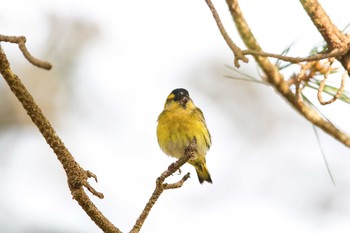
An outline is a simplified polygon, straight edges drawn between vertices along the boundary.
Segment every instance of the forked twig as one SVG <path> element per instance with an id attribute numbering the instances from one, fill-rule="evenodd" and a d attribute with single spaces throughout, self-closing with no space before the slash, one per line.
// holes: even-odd
<path id="1" fill-rule="evenodd" d="M 179 181 L 175 183 L 171 184 L 164 183 L 164 180 L 179 169 L 180 167 L 193 157 L 196 150 L 197 142 L 195 136 L 190 145 L 186 149 L 184 155 L 175 162 L 170 165 L 167 170 L 162 173 L 156 180 L 156 187 L 149 200 L 145 206 L 141 214 L 137 220 L 133 228 L 129 233 L 138 233 L 140 230 L 150 211 L 164 190 L 171 189 L 180 188 L 183 184 L 190 176 L 189 172 Z"/>

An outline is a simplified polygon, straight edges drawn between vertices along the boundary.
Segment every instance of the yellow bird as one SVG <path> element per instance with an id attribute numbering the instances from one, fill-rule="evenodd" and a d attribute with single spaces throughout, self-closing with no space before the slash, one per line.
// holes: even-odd
<path id="1" fill-rule="evenodd" d="M 199 181 L 201 184 L 205 181 L 212 183 L 210 175 L 206 166 L 206 154 L 211 145 L 211 137 L 206 125 L 204 116 L 201 110 L 197 107 L 195 105 L 191 99 L 188 90 L 181 88 L 172 91 L 167 98 L 164 107 L 164 109 L 158 118 L 157 135 L 159 145 L 164 153 L 173 157 L 178 158 L 184 155 L 185 150 L 195 137 L 197 141 L 197 151 L 194 158 L 189 160 L 188 162 L 195 167 Z"/>

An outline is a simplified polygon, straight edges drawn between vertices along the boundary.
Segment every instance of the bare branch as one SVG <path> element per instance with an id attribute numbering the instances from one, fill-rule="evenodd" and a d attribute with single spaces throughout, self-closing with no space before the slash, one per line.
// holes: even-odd
<path id="1" fill-rule="evenodd" d="M 163 185 L 164 189 L 174 189 L 181 188 L 185 181 L 189 178 L 190 178 L 190 173 L 187 173 L 181 180 L 175 183 L 170 184 L 164 183 Z"/>
<path id="2" fill-rule="evenodd" d="M 164 183 L 164 180 L 175 172 L 184 164 L 190 159 L 193 158 L 196 151 L 197 142 L 195 136 L 190 145 L 186 149 L 184 155 L 175 162 L 170 165 L 167 170 L 162 173 L 156 180 L 156 185 L 155 189 L 141 214 L 137 220 L 135 224 L 130 233 L 138 233 L 152 208 L 164 190 L 169 189 L 173 189 L 182 187 L 183 183 L 189 178 L 190 174 L 188 173 L 179 181 L 175 183 L 171 184 Z"/>
<path id="3" fill-rule="evenodd" d="M 212 0 L 205 0 L 213 15 L 213 16 L 222 35 L 227 44 L 230 48 L 234 54 L 234 63 L 237 68 L 240 67 L 239 62 L 239 60 L 241 60 L 246 63 L 248 62 L 248 58 L 246 58 L 242 52 L 242 50 L 235 44 L 227 33 L 224 27 L 216 10 L 214 6 L 211 1 Z"/>
<path id="4" fill-rule="evenodd" d="M 329 49 L 332 50 L 336 48 L 343 48 L 348 47 L 349 41 L 350 43 L 350 38 L 342 33 L 333 23 L 318 1 L 319 0 L 300 0 L 300 2 L 309 16 L 312 21 L 326 42 Z M 342 64 L 345 69 L 350 73 L 350 53 L 349 51 L 343 56 L 337 58 Z"/>
<path id="5" fill-rule="evenodd" d="M 47 142 L 54 152 L 61 163 L 66 173 L 69 187 L 73 197 L 85 211 L 90 218 L 105 232 L 122 232 L 112 224 L 97 208 L 92 202 L 84 191 L 83 187 L 87 188 L 92 194 L 100 198 L 103 198 L 103 194 L 98 192 L 92 188 L 87 179 L 92 177 L 97 180 L 96 176 L 89 171 L 85 171 L 75 160 L 55 131 L 36 103 L 33 98 L 17 76 L 11 71 L 9 62 L 2 48 L 0 46 L 0 72 L 10 87 L 12 91 L 21 103 L 24 108 Z M 16 37 L 7 37 L 7 39 L 12 39 Z"/>
<path id="6" fill-rule="evenodd" d="M 292 63 L 299 63 L 304 62 L 317 61 L 328 58 L 336 58 L 340 57 L 344 55 L 349 51 L 350 47 L 350 46 L 346 46 L 348 47 L 334 49 L 331 51 L 326 53 L 322 53 L 311 56 L 303 57 L 294 57 L 286 56 L 278 54 L 269 53 L 261 51 L 249 50 L 244 50 L 241 52 L 245 55 L 253 55 L 258 56 L 275 58 L 281 60 Z"/>
<path id="7" fill-rule="evenodd" d="M 19 48 L 22 52 L 25 58 L 31 63 L 36 66 L 44 69 L 49 70 L 52 68 L 52 65 L 48 62 L 40 60 L 32 56 L 27 49 L 25 44 L 26 42 L 26 38 L 23 36 L 15 37 L 17 36 L 10 36 L 0 35 L 0 41 L 14 43 L 18 44 Z"/>
<path id="8" fill-rule="evenodd" d="M 327 43 L 327 45 L 332 45 L 328 48 L 332 49 L 335 48 L 340 48 L 344 47 L 344 42 L 346 42 L 346 38 L 340 30 L 333 24 L 331 20 L 318 1 L 319 0 L 300 0 L 300 2 L 316 27 L 321 34 L 324 39 Z"/>

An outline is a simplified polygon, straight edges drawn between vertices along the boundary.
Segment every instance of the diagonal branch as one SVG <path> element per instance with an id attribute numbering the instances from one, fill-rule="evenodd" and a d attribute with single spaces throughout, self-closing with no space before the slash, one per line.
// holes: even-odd
<path id="1" fill-rule="evenodd" d="M 290 90 L 288 82 L 285 81 L 282 75 L 277 68 L 268 59 L 268 58 L 257 55 L 253 55 L 258 64 L 266 75 L 267 80 L 275 89 L 279 93 L 303 116 L 309 121 L 320 128 L 325 132 L 333 137 L 345 145 L 350 147 L 350 136 L 343 132 L 337 128 L 331 123 L 320 116 L 316 111 L 309 107 L 305 104 L 300 102 L 293 92 Z M 248 25 L 238 4 L 238 0 L 226 0 L 231 14 L 241 37 L 248 49 L 256 51 L 263 51 L 254 36 Z"/>
<path id="2" fill-rule="evenodd" d="M 85 171 L 75 160 L 55 131 L 36 103 L 33 98 L 17 76 L 11 70 L 7 57 L 0 46 L 0 72 L 10 87 L 11 90 L 21 103 L 24 108 L 47 142 L 54 152 L 61 163 L 66 173 L 69 187 L 73 197 L 85 211 L 92 220 L 105 232 L 122 232 L 112 224 L 97 208 L 93 203 L 85 192 L 83 187 L 87 188 L 92 194 L 100 198 L 103 198 L 103 194 L 96 191 L 88 182 L 88 178 L 92 177 L 96 179 L 95 175 L 89 171 Z M 38 64 L 41 68 L 41 64 L 45 64 L 45 62 Z"/>
<path id="3" fill-rule="evenodd" d="M 350 37 L 345 35 L 334 25 L 329 17 L 322 7 L 318 0 L 300 0 L 300 2 L 304 8 L 304 9 L 326 42 L 330 51 L 336 48 L 343 48 L 348 47 L 350 41 Z M 350 73 L 350 52 L 348 51 L 345 55 L 337 58 L 342 64 L 345 69 Z"/>
<path id="4" fill-rule="evenodd" d="M 234 43 L 226 31 L 216 10 L 211 0 L 205 0 L 212 13 L 215 20 L 220 31 L 220 32 L 227 44 L 230 48 L 232 51 L 234 55 L 234 63 L 237 68 L 241 67 L 240 66 L 238 61 L 241 60 L 246 63 L 248 62 L 248 58 L 243 54 L 241 49 Z"/>
<path id="5" fill-rule="evenodd" d="M 130 233 L 138 233 L 152 208 L 164 190 L 169 189 L 174 189 L 182 187 L 183 184 L 190 176 L 189 172 L 179 181 L 175 183 L 171 184 L 164 183 L 165 179 L 171 175 L 175 172 L 184 164 L 193 157 L 196 150 L 197 142 L 195 136 L 190 145 L 186 149 L 184 155 L 175 162 L 170 165 L 167 170 L 162 173 L 156 180 L 156 187 L 144 209 L 139 217 Z"/>
<path id="6" fill-rule="evenodd" d="M 344 43 L 346 40 L 346 38 L 340 30 L 333 24 L 331 20 L 318 1 L 319 0 L 300 0 L 300 2 L 309 16 L 312 21 L 328 45 L 331 45 L 330 49 L 343 47 Z"/>

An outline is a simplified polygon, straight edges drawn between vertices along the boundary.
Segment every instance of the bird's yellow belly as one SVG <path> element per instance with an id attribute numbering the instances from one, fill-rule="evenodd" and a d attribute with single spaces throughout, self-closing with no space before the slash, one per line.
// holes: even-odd
<path id="1" fill-rule="evenodd" d="M 168 123 L 159 121 L 157 131 L 159 144 L 162 150 L 167 154 L 175 158 L 179 158 L 183 155 L 186 148 L 190 144 L 194 137 L 196 137 L 197 143 L 197 149 L 198 155 L 205 155 L 208 149 L 205 140 L 203 133 L 201 129 L 203 127 L 198 125 L 198 122 L 193 122 L 184 120 L 180 121 L 175 121 L 174 119 Z"/>

